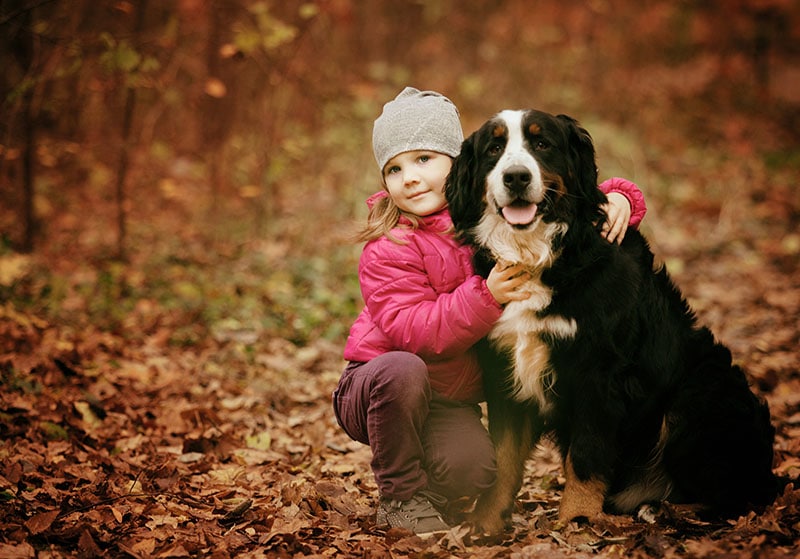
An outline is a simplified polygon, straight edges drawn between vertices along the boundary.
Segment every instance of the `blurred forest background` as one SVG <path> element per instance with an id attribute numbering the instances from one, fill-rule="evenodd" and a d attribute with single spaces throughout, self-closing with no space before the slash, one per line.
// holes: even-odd
<path id="1" fill-rule="evenodd" d="M 595 138 L 601 177 L 624 176 L 641 186 L 650 209 L 642 227 L 704 321 L 735 351 L 782 420 L 782 473 L 796 475 L 800 462 L 790 441 L 800 428 L 797 318 L 800 312 L 800 4 L 794 0 L 394 0 L 0 0 L 0 440 L 0 501 L 11 503 L 1 521 L 7 546 L 80 545 L 83 551 L 139 549 L 140 557 L 179 543 L 174 533 L 143 540 L 144 528 L 186 526 L 187 520 L 168 522 L 131 496 L 134 485 L 145 494 L 177 490 L 175 472 L 205 477 L 231 462 L 231 447 L 268 453 L 241 466 L 270 463 L 285 477 L 264 481 L 286 487 L 300 471 L 316 480 L 368 471 L 367 459 L 342 440 L 326 406 L 341 367 L 341 346 L 361 303 L 356 270 L 360 247 L 346 240 L 380 181 L 371 150 L 371 127 L 383 104 L 407 85 L 444 92 L 458 105 L 467 135 L 499 109 L 530 107 L 574 116 Z M 267 524 L 252 522 L 243 545 L 257 541 L 294 548 L 274 515 L 287 506 L 306 511 L 308 501 L 333 503 L 342 496 L 327 485 L 313 499 L 299 492 L 265 497 L 239 479 L 207 514 L 241 520 L 250 505 Z M 115 475 L 128 476 L 127 508 L 99 508 L 97 494 L 119 500 L 122 484 L 99 485 Z M 224 540 L 220 534 L 182 547 L 196 553 Z M 203 455 L 204 468 L 173 463 L 176 455 Z M 87 509 L 99 515 L 91 526 L 70 514 Z M 338 552 L 364 555 L 363 548 L 349 541 Z M 179 487 L 184 495 L 204 491 L 190 484 Z M 370 507 L 340 505 L 358 516 Z M 133 436 L 163 437 L 146 444 Z M 34 457 L 59 455 L 55 463 Z"/>
<path id="2" fill-rule="evenodd" d="M 790 0 L 646 1 L 403 1 L 399 2 L 222 0 L 116 1 L 3 0 L 0 4 L 0 102 L 0 250 L 42 256 L 50 273 L 52 313 L 82 306 L 73 291 L 88 292 L 101 315 L 90 320 L 116 326 L 142 296 L 166 304 L 175 291 L 205 327 L 231 316 L 302 342 L 316 336 L 339 340 L 360 298 L 351 274 L 358 249 L 343 242 L 352 220 L 364 217 L 363 199 L 379 185 L 371 153 L 371 125 L 384 103 L 406 85 L 442 91 L 460 106 L 466 134 L 502 107 L 535 107 L 570 114 L 584 123 L 597 140 L 601 176 L 622 175 L 639 183 L 651 204 L 654 229 L 662 212 L 685 212 L 684 202 L 724 217 L 746 215 L 749 195 L 793 201 L 788 234 L 796 227 L 800 78 L 800 5 Z M 199 279 L 192 271 L 214 261 L 238 261 L 246 252 L 250 274 Z M 84 278 L 65 286 L 56 276 L 63 274 Z M 666 240 L 672 232 L 658 229 L 656 240 Z"/>

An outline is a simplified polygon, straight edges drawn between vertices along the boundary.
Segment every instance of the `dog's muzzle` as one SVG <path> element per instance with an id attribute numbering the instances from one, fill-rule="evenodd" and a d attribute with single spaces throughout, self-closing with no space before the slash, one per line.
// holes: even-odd
<path id="1" fill-rule="evenodd" d="M 536 198 L 537 198 L 533 183 L 533 174 L 527 166 L 517 164 L 507 168 L 501 175 L 504 189 L 504 200 L 498 200 L 498 213 L 511 225 L 516 228 L 525 228 L 533 222 L 536 216 L 537 209 Z"/>
<path id="2" fill-rule="evenodd" d="M 532 177 L 532 173 L 528 168 L 521 165 L 514 165 L 505 170 L 502 176 L 503 183 L 507 190 L 514 198 L 523 197 L 531 183 Z"/>

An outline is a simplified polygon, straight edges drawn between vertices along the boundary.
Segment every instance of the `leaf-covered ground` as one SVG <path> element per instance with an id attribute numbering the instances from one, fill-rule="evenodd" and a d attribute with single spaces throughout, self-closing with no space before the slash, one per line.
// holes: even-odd
<path id="1" fill-rule="evenodd" d="M 148 557 L 314 556 L 323 557 L 699 557 L 727 556 L 792 557 L 800 541 L 800 490 L 790 489 L 765 511 L 730 522 L 709 523 L 696 517 L 689 508 L 666 505 L 643 518 L 613 517 L 601 525 L 553 525 L 563 480 L 553 451 L 544 446 L 529 463 L 527 482 L 520 495 L 512 531 L 494 540 L 474 540 L 460 527 L 440 538 L 422 539 L 403 532 L 378 530 L 371 524 L 376 492 L 368 467 L 369 449 L 349 441 L 335 424 L 328 399 L 341 367 L 339 348 L 323 341 L 300 348 L 282 339 L 262 337 L 253 332 L 220 332 L 188 350 L 167 342 L 168 336 L 158 328 L 134 344 L 123 336 L 88 328 L 79 331 L 59 327 L 5 304 L 0 309 L 0 347 L 2 443 L 0 447 L 0 557 L 113 556 Z M 776 468 L 780 473 L 795 477 L 800 466 L 800 382 L 791 359 L 797 339 L 796 323 L 793 337 L 783 349 L 787 363 L 776 362 L 780 343 L 769 335 L 754 349 L 771 357 L 754 362 L 758 385 L 770 400 L 778 433 Z M 797 301 L 797 287 L 786 282 L 774 298 Z"/>

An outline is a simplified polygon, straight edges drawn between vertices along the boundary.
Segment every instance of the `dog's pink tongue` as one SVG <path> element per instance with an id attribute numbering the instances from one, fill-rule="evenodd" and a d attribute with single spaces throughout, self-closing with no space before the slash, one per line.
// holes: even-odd
<path id="1" fill-rule="evenodd" d="M 532 223 L 537 211 L 537 204 L 531 204 L 526 206 L 506 206 L 502 208 L 502 213 L 507 222 L 513 225 L 526 225 Z"/>

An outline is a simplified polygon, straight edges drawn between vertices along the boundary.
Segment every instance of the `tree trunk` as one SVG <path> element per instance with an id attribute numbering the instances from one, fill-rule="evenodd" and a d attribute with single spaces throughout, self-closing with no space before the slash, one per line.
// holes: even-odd
<path id="1" fill-rule="evenodd" d="M 124 260 L 126 255 L 127 218 L 126 205 L 126 191 L 125 186 L 129 165 L 129 152 L 131 148 L 130 135 L 131 137 L 132 120 L 136 102 L 136 89 L 130 86 L 127 90 L 123 117 L 122 136 L 122 145 L 119 157 L 115 192 L 117 208 L 117 258 Z"/>
<path id="2" fill-rule="evenodd" d="M 137 95 L 135 87 L 128 86 L 126 92 L 121 135 L 122 135 L 121 148 L 118 163 L 116 185 L 115 189 L 117 209 L 117 239 L 116 256 L 121 260 L 126 259 L 127 213 L 126 204 L 127 200 L 126 189 L 126 181 L 129 167 L 130 151 L 133 147 L 133 143 L 131 139 L 133 117 L 136 105 Z M 147 1 L 143 0 L 138 4 L 134 32 L 134 39 L 140 38 L 144 23 Z"/>
<path id="3" fill-rule="evenodd" d="M 36 139 L 36 120 L 33 108 L 33 92 L 28 92 L 24 97 L 23 127 L 24 141 L 22 155 L 23 202 L 22 213 L 24 227 L 21 251 L 28 254 L 34 249 L 37 226 L 34 207 L 35 191 L 34 181 L 35 177 Z"/>

